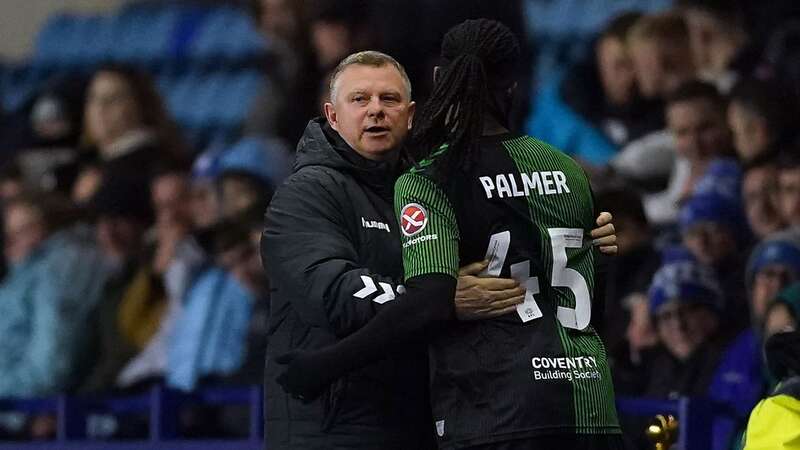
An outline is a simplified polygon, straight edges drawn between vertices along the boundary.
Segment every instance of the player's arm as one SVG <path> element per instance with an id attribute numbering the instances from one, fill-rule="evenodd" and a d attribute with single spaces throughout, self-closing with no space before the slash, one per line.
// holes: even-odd
<path id="1" fill-rule="evenodd" d="M 321 171 L 307 171 L 283 186 L 275 195 L 265 216 L 265 229 L 261 243 L 262 260 L 271 278 L 280 279 L 280 284 L 293 293 L 292 306 L 306 323 L 327 329 L 338 336 L 344 336 L 358 329 L 374 317 L 380 307 L 396 297 L 396 281 L 371 271 L 359 264 L 357 249 L 348 233 L 342 207 L 321 181 L 327 175 Z"/>
<path id="2" fill-rule="evenodd" d="M 403 250 L 407 292 L 403 300 L 386 305 L 366 326 L 334 345 L 314 352 L 288 354 L 278 358 L 277 363 L 288 364 L 287 370 L 278 377 L 278 381 L 287 392 L 302 398 L 312 399 L 331 381 L 352 370 L 382 357 L 399 345 L 422 338 L 445 322 L 456 319 L 453 301 L 456 290 L 458 271 L 458 232 L 455 216 L 445 196 L 432 182 L 418 175 L 405 175 L 398 181 L 395 192 L 395 205 L 403 232 Z"/>

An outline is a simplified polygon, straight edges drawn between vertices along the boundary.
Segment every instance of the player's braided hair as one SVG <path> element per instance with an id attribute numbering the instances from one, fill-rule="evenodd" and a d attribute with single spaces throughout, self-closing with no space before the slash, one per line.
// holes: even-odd
<path id="1" fill-rule="evenodd" d="M 490 113 L 500 124 L 507 124 L 508 108 L 501 99 L 513 84 L 513 73 L 520 54 L 518 42 L 514 34 L 504 25 L 494 20 L 479 19 L 466 21 L 450 29 L 444 37 L 441 49 L 442 65 L 432 93 L 416 121 L 413 135 L 412 156 L 419 160 L 428 156 L 443 144 L 448 144 L 450 148 L 446 156 L 450 163 L 445 165 L 467 165 L 471 163 L 470 150 L 483 131 L 485 112 Z"/>

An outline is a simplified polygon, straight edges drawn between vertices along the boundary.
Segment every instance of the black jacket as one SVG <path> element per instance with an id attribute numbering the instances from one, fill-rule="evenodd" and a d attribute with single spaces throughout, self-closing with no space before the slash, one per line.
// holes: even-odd
<path id="1" fill-rule="evenodd" d="M 417 346 L 351 373 L 333 384 L 321 398 L 307 405 L 286 395 L 274 379 L 283 370 L 272 359 L 290 350 L 315 349 L 329 345 L 359 329 L 373 317 L 381 305 L 397 296 L 397 286 L 402 277 L 402 261 L 399 232 L 392 208 L 393 186 L 398 170 L 395 164 L 379 163 L 361 158 L 320 118 L 309 123 L 299 144 L 294 172 L 277 191 L 267 212 L 261 247 L 262 257 L 271 285 L 271 312 L 265 376 L 266 439 L 269 450 L 354 448 L 371 449 L 431 449 L 434 425 L 430 416 L 427 388 L 427 361 L 425 347 Z"/>

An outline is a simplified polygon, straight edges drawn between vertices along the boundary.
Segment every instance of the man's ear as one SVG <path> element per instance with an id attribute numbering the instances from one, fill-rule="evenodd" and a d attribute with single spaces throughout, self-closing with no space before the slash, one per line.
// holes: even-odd
<path id="1" fill-rule="evenodd" d="M 337 115 L 333 104 L 327 101 L 324 105 L 324 113 L 328 122 L 333 129 L 338 131 Z"/>
<path id="2" fill-rule="evenodd" d="M 437 84 L 441 75 L 441 67 L 439 66 L 435 66 L 433 72 L 433 81 L 434 85 Z"/>
<path id="3" fill-rule="evenodd" d="M 408 104 L 408 122 L 407 126 L 408 130 L 411 130 L 413 123 L 414 116 L 416 108 L 416 103 L 413 101 Z"/>

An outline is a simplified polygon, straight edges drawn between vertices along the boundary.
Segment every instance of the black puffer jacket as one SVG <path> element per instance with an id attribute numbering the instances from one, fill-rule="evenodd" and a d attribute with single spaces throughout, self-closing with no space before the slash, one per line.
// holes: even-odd
<path id="1" fill-rule="evenodd" d="M 416 346 L 401 354 L 388 355 L 384 360 L 352 373 L 334 383 L 321 398 L 307 405 L 286 395 L 274 379 L 283 370 L 272 359 L 290 350 L 314 349 L 329 345 L 360 328 L 375 315 L 383 303 L 394 300 L 402 273 L 400 240 L 392 205 L 392 191 L 397 172 L 395 165 L 366 160 L 353 151 L 321 118 L 309 123 L 299 144 L 294 173 L 277 191 L 267 212 L 261 252 L 271 285 L 271 312 L 265 376 L 266 439 L 269 450 L 298 449 L 432 449 L 433 423 L 430 417 L 427 388 L 427 363 L 425 347 Z"/>

